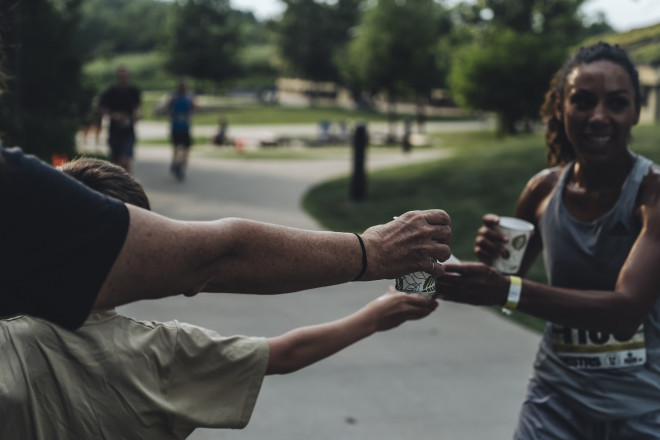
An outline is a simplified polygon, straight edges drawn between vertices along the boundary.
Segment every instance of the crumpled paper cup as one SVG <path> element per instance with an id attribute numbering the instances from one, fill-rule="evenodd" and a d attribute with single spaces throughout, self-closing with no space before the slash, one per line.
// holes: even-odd
<path id="1" fill-rule="evenodd" d="M 435 280 L 435 276 L 423 271 L 418 271 L 396 278 L 395 283 L 395 289 L 402 292 L 422 295 L 423 296 L 432 299 L 436 298 Z M 459 264 L 460 262 L 457 258 L 452 255 L 445 263 L 454 264 Z M 436 261 L 436 264 L 443 264 L 437 261 Z"/>

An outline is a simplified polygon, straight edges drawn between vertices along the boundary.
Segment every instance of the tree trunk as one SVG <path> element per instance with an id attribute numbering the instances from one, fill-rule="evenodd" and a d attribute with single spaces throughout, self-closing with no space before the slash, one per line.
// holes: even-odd
<path id="1" fill-rule="evenodd" d="M 418 133 L 425 133 L 426 109 L 424 98 L 418 96 L 416 100 L 416 119 L 417 123 Z"/>
<path id="2" fill-rule="evenodd" d="M 508 135 L 513 135 L 517 134 L 515 123 L 516 123 L 516 118 L 511 115 L 504 112 L 497 112 L 497 122 L 496 133 L 498 137 L 502 137 Z"/>
<path id="3" fill-rule="evenodd" d="M 389 131 L 387 138 L 387 144 L 396 143 L 396 104 L 395 100 L 388 98 L 387 116 Z"/>

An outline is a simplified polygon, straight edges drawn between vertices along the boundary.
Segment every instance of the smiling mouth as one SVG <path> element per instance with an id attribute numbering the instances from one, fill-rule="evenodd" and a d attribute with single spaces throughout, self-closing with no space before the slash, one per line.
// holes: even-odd
<path id="1" fill-rule="evenodd" d="M 589 143 L 596 146 L 600 146 L 608 144 L 613 139 L 613 135 L 585 135 L 585 138 L 587 141 Z"/>

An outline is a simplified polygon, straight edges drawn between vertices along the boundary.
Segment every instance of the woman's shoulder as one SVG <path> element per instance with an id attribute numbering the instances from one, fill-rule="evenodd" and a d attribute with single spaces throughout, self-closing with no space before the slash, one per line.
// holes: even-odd
<path id="1" fill-rule="evenodd" d="M 564 169 L 564 166 L 557 166 L 555 167 L 547 168 L 540 171 L 530 178 L 526 185 L 525 192 L 531 195 L 540 196 L 544 196 L 550 193 L 556 186 Z"/>
<path id="2" fill-rule="evenodd" d="M 637 215 L 644 217 L 650 216 L 649 219 L 654 219 L 652 223 L 657 223 L 660 227 L 660 165 L 652 163 L 645 175 L 639 188 L 639 192 L 637 194 Z"/>
<path id="3" fill-rule="evenodd" d="M 649 168 L 642 181 L 639 190 L 637 198 L 637 206 L 634 214 L 639 217 L 643 224 L 646 224 L 650 231 L 653 231 L 654 234 L 660 234 L 660 167 L 656 164 L 652 164 Z"/>
<path id="4" fill-rule="evenodd" d="M 516 212 L 525 218 L 532 218 L 538 220 L 544 209 L 554 189 L 559 181 L 563 168 L 561 167 L 554 167 L 542 170 L 530 178 L 521 195 L 517 207 Z"/>
<path id="5" fill-rule="evenodd" d="M 654 176 L 651 178 L 658 179 L 660 176 L 660 165 L 657 164 L 652 162 L 649 168 L 647 176 L 649 175 Z"/>
<path id="6" fill-rule="evenodd" d="M 660 204 L 660 165 L 652 163 L 642 181 L 640 189 L 640 198 L 645 203 L 651 203 Z"/>

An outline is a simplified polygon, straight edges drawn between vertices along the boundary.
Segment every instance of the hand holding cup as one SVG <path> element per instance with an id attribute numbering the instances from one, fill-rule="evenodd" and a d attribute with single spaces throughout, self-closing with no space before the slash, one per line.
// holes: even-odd
<path id="1" fill-rule="evenodd" d="M 534 225 L 524 220 L 512 217 L 500 217 L 493 214 L 486 214 L 483 219 L 483 225 L 479 230 L 475 245 L 475 253 L 480 261 L 490 265 L 506 274 L 514 274 L 518 272 L 529 240 L 534 230 Z"/>
<path id="2" fill-rule="evenodd" d="M 361 280 L 384 279 L 393 279 L 401 275 L 423 270 L 435 276 L 443 275 L 443 267 L 435 261 L 445 261 L 451 254 L 448 244 L 451 238 L 451 225 L 450 218 L 445 211 L 436 209 L 423 211 L 408 211 L 387 224 L 371 227 L 362 234 L 368 256 L 368 268 Z"/>

